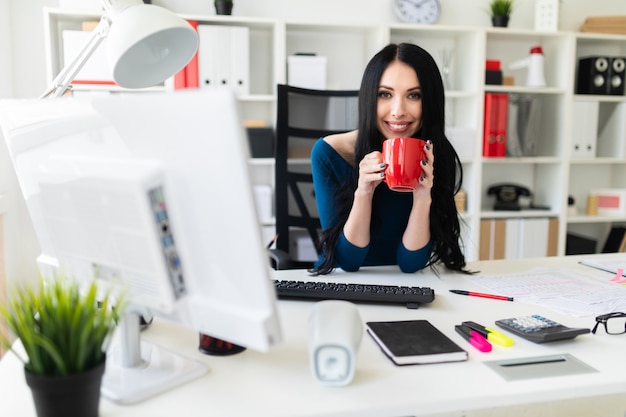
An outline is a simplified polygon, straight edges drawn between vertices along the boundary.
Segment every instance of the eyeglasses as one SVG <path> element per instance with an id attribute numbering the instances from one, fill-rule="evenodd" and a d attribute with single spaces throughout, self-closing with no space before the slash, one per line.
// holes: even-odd
<path id="1" fill-rule="evenodd" d="M 603 324 L 607 334 L 614 335 L 622 334 L 626 333 L 626 313 L 619 312 L 615 312 L 606 314 L 595 317 L 596 323 L 591 333 L 595 334 L 597 329 L 600 324 Z"/>

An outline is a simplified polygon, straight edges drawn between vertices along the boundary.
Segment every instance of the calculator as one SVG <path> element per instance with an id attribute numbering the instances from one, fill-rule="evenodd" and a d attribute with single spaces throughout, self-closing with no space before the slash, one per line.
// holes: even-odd
<path id="1" fill-rule="evenodd" d="M 554 341 L 572 339 L 579 335 L 590 333 L 590 329 L 586 328 L 571 328 L 539 315 L 531 315 L 529 316 L 517 317 L 498 320 L 494 323 L 502 328 L 535 343 L 542 343 Z"/>

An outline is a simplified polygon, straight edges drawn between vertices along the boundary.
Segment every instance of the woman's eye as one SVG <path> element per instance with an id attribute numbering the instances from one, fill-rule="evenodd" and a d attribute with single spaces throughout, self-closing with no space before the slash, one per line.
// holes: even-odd
<path id="1" fill-rule="evenodd" d="M 422 98 L 421 93 L 413 93 L 409 95 L 409 98 L 415 100 L 420 100 Z"/>
<path id="2" fill-rule="evenodd" d="M 378 96 L 381 98 L 387 98 L 391 97 L 391 95 L 390 93 L 385 91 L 380 91 L 382 92 L 379 92 Z"/>

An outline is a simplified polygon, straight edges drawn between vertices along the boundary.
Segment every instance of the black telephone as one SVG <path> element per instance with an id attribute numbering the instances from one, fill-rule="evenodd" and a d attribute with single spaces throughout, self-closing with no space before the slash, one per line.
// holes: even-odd
<path id="1" fill-rule="evenodd" d="M 521 210 L 521 207 L 519 203 L 519 198 L 522 196 L 527 197 L 531 197 L 531 193 L 529 189 L 523 186 L 515 184 L 505 183 L 507 184 L 497 184 L 488 188 L 487 195 L 496 195 L 496 201 L 494 205 L 494 210 Z"/>

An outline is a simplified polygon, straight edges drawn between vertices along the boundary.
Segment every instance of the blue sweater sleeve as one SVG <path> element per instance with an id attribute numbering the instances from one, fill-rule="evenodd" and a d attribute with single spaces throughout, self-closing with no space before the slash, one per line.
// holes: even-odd
<path id="1" fill-rule="evenodd" d="M 337 223 L 339 214 L 335 198 L 340 192 L 342 182 L 346 176 L 350 175 L 351 166 L 339 156 L 333 148 L 322 139 L 319 139 L 313 147 L 311 155 L 311 166 L 314 185 L 315 197 L 322 228 L 325 229 Z"/>
<path id="2" fill-rule="evenodd" d="M 424 247 L 415 251 L 410 251 L 404 246 L 402 242 L 399 243 L 397 253 L 397 262 L 402 272 L 409 273 L 413 273 L 424 268 L 429 260 L 432 243 L 430 240 Z"/>
<path id="3" fill-rule="evenodd" d="M 323 139 L 319 139 L 313 147 L 311 156 L 312 172 L 314 184 L 315 196 L 322 228 L 325 229 L 337 223 L 339 219 L 338 203 L 334 200 L 340 193 L 342 183 L 351 173 L 352 167 L 327 143 Z M 368 247 L 360 248 L 350 243 L 341 232 L 336 248 L 336 255 L 337 266 L 347 271 L 355 271 L 360 268 L 368 252 Z"/>

